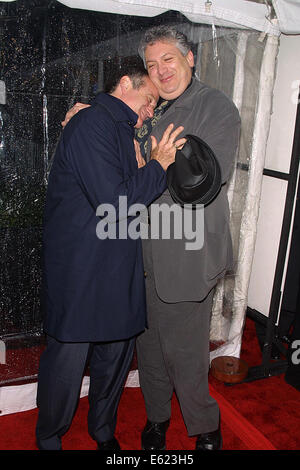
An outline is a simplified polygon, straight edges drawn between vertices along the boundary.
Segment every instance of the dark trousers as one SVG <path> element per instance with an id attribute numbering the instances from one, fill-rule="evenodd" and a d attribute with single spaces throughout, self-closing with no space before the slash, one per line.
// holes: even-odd
<path id="1" fill-rule="evenodd" d="M 39 410 L 36 433 L 38 448 L 42 450 L 61 450 L 61 437 L 66 433 L 70 426 L 78 403 L 83 375 L 87 364 L 89 364 L 90 373 L 88 428 L 91 437 L 97 442 L 103 442 L 111 439 L 115 431 L 117 416 L 117 409 L 123 388 L 132 360 L 135 341 L 134 339 L 109 343 L 62 343 L 51 337 L 47 337 L 47 346 L 41 357 L 39 371 L 38 382 L 37 403 Z"/>

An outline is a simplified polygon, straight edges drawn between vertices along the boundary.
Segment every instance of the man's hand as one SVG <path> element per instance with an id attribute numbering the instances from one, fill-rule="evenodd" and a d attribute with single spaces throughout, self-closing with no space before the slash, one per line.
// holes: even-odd
<path id="1" fill-rule="evenodd" d="M 174 129 L 174 124 L 170 124 L 167 128 L 158 144 L 155 137 L 151 136 L 152 141 L 152 145 L 151 158 L 157 160 L 165 171 L 166 171 L 169 165 L 175 161 L 175 156 L 177 149 L 182 147 L 187 139 L 183 138 L 176 140 L 177 136 L 183 131 L 184 127 L 182 126 L 178 127 L 172 132 L 173 127 Z"/>
<path id="2" fill-rule="evenodd" d="M 140 149 L 140 146 L 138 142 L 134 139 L 134 144 L 136 155 L 136 159 L 138 164 L 138 168 L 141 168 L 147 164 L 142 156 Z"/>
<path id="3" fill-rule="evenodd" d="M 75 114 L 82 109 L 83 109 L 90 106 L 89 104 L 86 104 L 78 102 L 66 113 L 64 121 L 61 122 L 62 127 L 65 127 L 66 125 Z"/>

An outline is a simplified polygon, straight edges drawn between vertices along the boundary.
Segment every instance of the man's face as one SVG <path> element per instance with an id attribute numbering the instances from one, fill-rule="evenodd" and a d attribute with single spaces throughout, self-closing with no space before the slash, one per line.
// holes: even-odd
<path id="1" fill-rule="evenodd" d="M 191 50 L 185 57 L 176 46 L 174 42 L 162 41 L 158 41 L 153 44 L 146 47 L 145 54 L 146 65 L 149 76 L 158 89 L 160 96 L 164 99 L 171 100 L 176 98 L 182 94 L 190 82 L 192 74 L 192 68 L 194 65 L 194 58 Z"/>
<path id="2" fill-rule="evenodd" d="M 138 119 L 135 128 L 139 128 L 142 127 L 144 121 L 149 118 L 153 117 L 153 113 L 159 98 L 159 94 L 157 89 L 150 79 L 146 75 L 143 79 L 144 83 L 141 87 L 137 89 L 131 88 L 126 94 L 126 102 L 129 107 L 138 114 Z"/>

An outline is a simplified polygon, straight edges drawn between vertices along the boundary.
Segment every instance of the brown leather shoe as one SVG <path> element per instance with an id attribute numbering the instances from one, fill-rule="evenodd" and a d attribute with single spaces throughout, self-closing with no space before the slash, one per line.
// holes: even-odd
<path id="1" fill-rule="evenodd" d="M 166 446 L 166 432 L 169 426 L 170 420 L 165 421 L 160 423 L 154 422 L 147 420 L 146 425 L 142 433 L 142 450 L 164 450 Z"/>

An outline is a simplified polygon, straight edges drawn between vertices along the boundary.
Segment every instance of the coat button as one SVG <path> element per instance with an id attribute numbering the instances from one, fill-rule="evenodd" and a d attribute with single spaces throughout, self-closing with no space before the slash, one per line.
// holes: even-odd
<path id="1" fill-rule="evenodd" d="M 144 272 L 144 278 L 148 277 L 147 276 L 147 272 L 145 270 Z"/>

